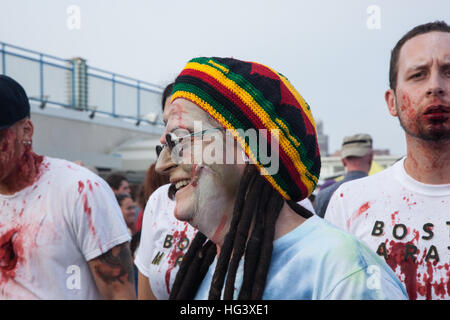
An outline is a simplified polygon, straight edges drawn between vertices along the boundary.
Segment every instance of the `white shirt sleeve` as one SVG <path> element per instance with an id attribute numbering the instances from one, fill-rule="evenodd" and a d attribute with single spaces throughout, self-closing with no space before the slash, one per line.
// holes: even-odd
<path id="1" fill-rule="evenodd" d="M 72 224 L 78 246 L 87 261 L 91 260 L 105 253 L 112 248 L 122 243 L 129 241 L 131 237 L 128 232 L 118 203 L 111 189 L 104 180 L 96 176 L 84 176 L 73 191 L 77 195 L 73 209 L 67 208 L 72 217 Z"/>
<path id="2" fill-rule="evenodd" d="M 134 263 L 140 272 L 149 279 L 150 273 L 149 268 L 151 264 L 152 259 L 152 255 L 154 248 L 153 234 L 154 228 L 152 228 L 155 217 L 155 213 L 154 206 L 155 203 L 154 198 L 154 194 L 150 197 L 144 210 L 140 243 L 139 247 L 137 251 Z"/>
<path id="3" fill-rule="evenodd" d="M 297 203 L 307 209 L 313 213 L 316 214 L 316 212 L 310 200 L 308 199 L 310 198 L 306 198 Z"/>

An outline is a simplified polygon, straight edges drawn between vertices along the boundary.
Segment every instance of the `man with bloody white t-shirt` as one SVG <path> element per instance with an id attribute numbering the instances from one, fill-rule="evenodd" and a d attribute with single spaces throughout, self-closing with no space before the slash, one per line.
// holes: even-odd
<path id="1" fill-rule="evenodd" d="M 19 83 L 7 76 L 0 75 L 0 299 L 135 299 L 132 264 L 128 242 L 130 239 L 119 207 L 112 191 L 105 181 L 87 169 L 68 161 L 35 154 L 32 149 L 32 142 L 34 127 L 30 117 L 30 107 L 26 93 Z"/>
<path id="2" fill-rule="evenodd" d="M 407 155 L 391 167 L 375 175 L 346 183 L 337 189 L 330 201 L 325 218 L 363 240 L 385 260 L 404 283 L 410 299 L 450 299 L 450 239 L 449 235 L 450 227 L 450 27 L 444 22 L 435 22 L 415 27 L 400 40 L 392 51 L 390 74 L 390 89 L 386 92 L 385 97 L 390 114 L 399 118 L 406 137 Z"/>

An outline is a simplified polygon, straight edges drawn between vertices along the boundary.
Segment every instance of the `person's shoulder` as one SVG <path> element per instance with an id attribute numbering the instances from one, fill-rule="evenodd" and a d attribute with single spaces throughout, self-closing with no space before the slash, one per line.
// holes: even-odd
<path id="1" fill-rule="evenodd" d="M 306 261 L 310 267 L 314 266 L 314 271 L 336 281 L 343 279 L 353 273 L 357 272 L 366 268 L 369 264 L 370 259 L 367 259 L 367 250 L 362 242 L 354 236 L 347 232 L 329 223 L 323 219 L 318 217 L 311 217 L 305 223 L 305 228 L 299 227 L 297 241 L 290 241 L 290 245 L 284 249 L 283 255 L 283 259 L 290 259 L 290 265 L 304 265 Z M 278 245 L 275 250 L 280 250 Z"/>
<path id="2" fill-rule="evenodd" d="M 150 196 L 147 202 L 146 209 L 144 210 L 149 211 L 156 211 L 158 215 L 159 213 L 163 211 L 169 211 L 174 208 L 175 201 L 169 198 L 169 195 L 168 195 L 170 184 L 167 184 L 160 187 L 153 192 Z M 159 210 L 163 208 L 166 210 Z"/>
<path id="3" fill-rule="evenodd" d="M 83 167 L 75 163 L 65 159 L 49 157 L 50 156 L 45 156 L 44 159 L 43 164 L 44 168 L 50 169 L 50 170 L 54 172 L 67 173 L 67 174 L 71 173 L 70 176 L 75 176 L 85 174 L 88 172 L 95 174 L 84 167 Z"/>
<path id="4" fill-rule="evenodd" d="M 309 234 L 310 240 L 307 240 L 314 243 L 314 247 L 323 254 L 335 256 L 346 256 L 350 254 L 359 252 L 364 245 L 358 238 L 348 232 L 343 230 L 326 220 L 317 217 L 315 221 L 315 229 Z"/>
<path id="5" fill-rule="evenodd" d="M 326 241 L 327 245 L 322 244 L 322 246 L 328 250 L 328 255 L 337 259 L 346 258 L 348 262 L 356 267 L 363 269 L 367 268 L 371 264 L 382 266 L 384 266 L 383 259 L 370 248 L 365 242 L 354 235 L 336 226 L 329 221 L 323 220 L 323 231 L 325 234 L 323 238 Z"/>
<path id="6" fill-rule="evenodd" d="M 64 159 L 54 158 L 46 156 L 43 162 L 43 166 L 44 170 L 48 171 L 51 178 L 51 183 L 56 183 L 59 190 L 63 190 L 68 187 L 71 191 L 74 187 L 79 190 L 84 189 L 85 186 L 92 189 L 92 186 L 97 186 L 106 187 L 106 182 L 98 175 L 88 169 L 70 161 Z"/>
<path id="7" fill-rule="evenodd" d="M 340 183 L 336 182 L 324 188 L 319 190 L 317 197 L 322 198 L 329 198 L 334 191 L 339 187 Z"/>
<path id="8" fill-rule="evenodd" d="M 372 175 L 370 175 L 360 178 L 352 180 L 346 181 L 339 185 L 337 189 L 335 190 L 335 194 L 338 194 L 340 192 L 358 192 L 370 190 L 371 187 L 376 188 L 381 184 L 386 184 L 393 176 L 393 167 L 390 167 L 383 170 Z"/>
<path id="9" fill-rule="evenodd" d="M 326 297 L 330 292 L 330 288 L 334 288 L 344 281 L 351 281 L 350 287 L 354 289 L 354 285 L 358 285 L 361 289 L 361 281 L 365 282 L 372 271 L 369 267 L 380 271 L 385 279 L 397 286 L 396 277 L 390 270 L 389 266 L 384 263 L 383 259 L 372 250 L 361 240 L 349 233 L 320 218 L 316 217 L 308 229 L 312 230 L 307 236 L 303 238 L 302 247 L 296 246 L 292 259 L 298 259 L 290 265 L 300 265 L 306 260 L 310 266 L 314 266 L 312 271 L 317 275 L 318 285 L 325 287 Z"/>
<path id="10" fill-rule="evenodd" d="M 170 185 L 171 184 L 166 184 L 161 186 L 152 193 L 150 197 L 158 198 L 163 197 L 168 197 L 168 192 Z"/>

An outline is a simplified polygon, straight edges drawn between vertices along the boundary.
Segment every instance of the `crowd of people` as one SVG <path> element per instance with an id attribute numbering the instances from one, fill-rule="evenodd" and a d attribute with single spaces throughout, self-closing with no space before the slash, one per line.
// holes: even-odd
<path id="1" fill-rule="evenodd" d="M 141 184 L 130 183 L 125 174 L 114 172 L 104 179 L 83 164 L 36 154 L 33 150 L 33 125 L 28 97 L 20 83 L 5 75 L 0 75 L 0 299 L 243 299 L 297 300 L 316 299 L 434 299 L 450 300 L 450 25 L 438 21 L 417 26 L 405 34 L 392 50 L 389 71 L 389 86 L 385 98 L 389 114 L 398 118 L 405 135 L 407 154 L 392 166 L 376 174 L 368 175 L 373 159 L 373 138 L 364 132 L 343 138 L 341 156 L 346 172 L 342 181 L 319 185 L 321 161 L 314 118 L 310 106 L 284 75 L 265 65 L 231 58 L 197 57 L 190 60 L 172 83 L 165 88 L 161 102 L 165 128 L 157 148 L 157 162 L 150 165 Z"/>

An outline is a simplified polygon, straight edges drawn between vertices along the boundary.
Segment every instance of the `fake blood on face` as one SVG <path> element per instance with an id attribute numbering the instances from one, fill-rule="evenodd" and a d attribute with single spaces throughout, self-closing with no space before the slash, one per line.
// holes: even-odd
<path id="1" fill-rule="evenodd" d="M 11 170 L 11 174 L 2 182 L 8 187 L 8 190 L 12 193 L 17 192 L 31 185 L 40 177 L 41 169 L 41 164 L 43 161 L 44 157 L 36 154 L 31 150 L 31 147 L 27 147 L 26 151 L 24 153 L 21 158 L 17 161 L 15 165 L 15 169 Z M 0 166 L 0 171 L 5 170 L 6 164 L 2 163 Z"/>
<path id="2" fill-rule="evenodd" d="M 10 128 L 6 129 L 0 131 L 1 136 L 0 145 L 0 178 L 5 179 L 13 168 L 14 163 L 15 149 L 15 145 L 16 133 Z"/>
<path id="3" fill-rule="evenodd" d="M 408 95 L 404 93 L 402 96 L 402 98 L 401 102 L 402 102 L 400 107 L 402 111 L 405 111 L 411 107 L 411 103 L 410 98 Z"/>

